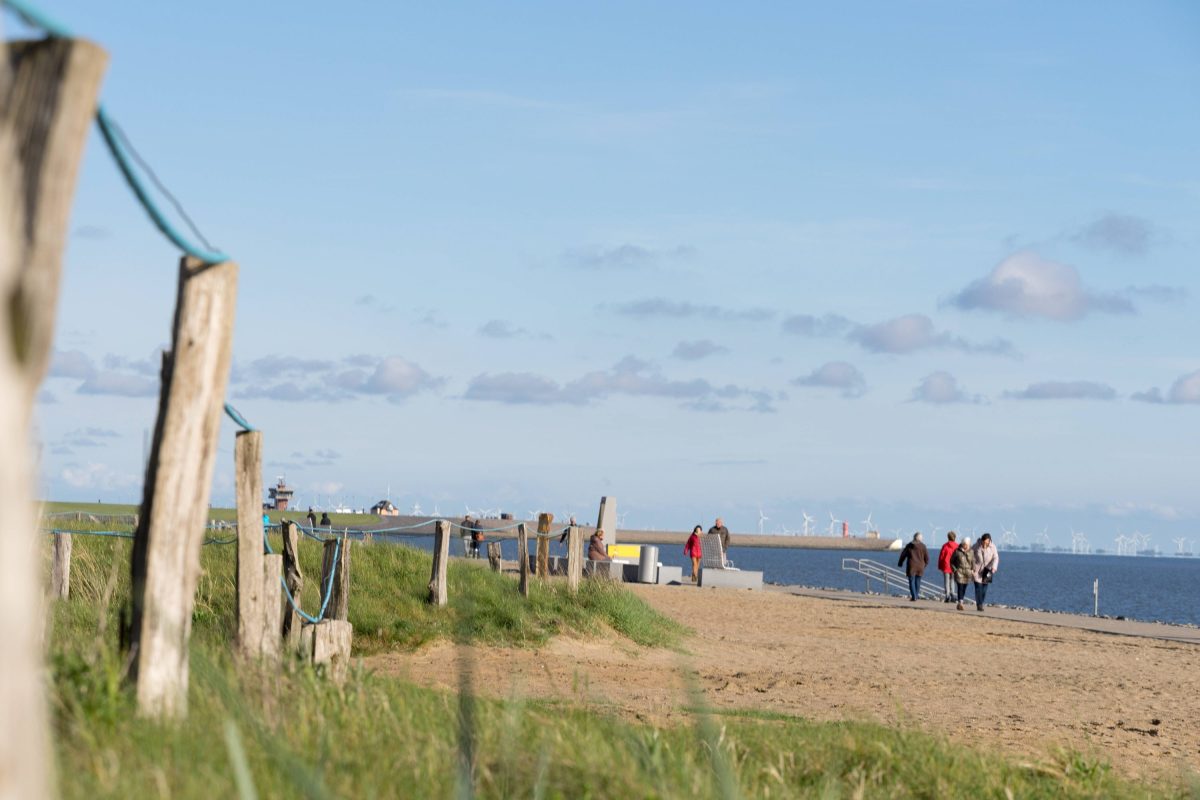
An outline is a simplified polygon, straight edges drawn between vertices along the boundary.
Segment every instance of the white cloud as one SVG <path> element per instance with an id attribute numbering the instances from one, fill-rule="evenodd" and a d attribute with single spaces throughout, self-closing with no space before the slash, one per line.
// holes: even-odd
<path id="1" fill-rule="evenodd" d="M 1141 392 L 1134 393 L 1130 398 L 1139 401 L 1153 403 L 1180 404 L 1200 404 L 1200 369 L 1179 377 L 1165 394 L 1157 387 Z"/>
<path id="2" fill-rule="evenodd" d="M 672 354 L 676 358 L 684 360 L 699 360 L 714 355 L 727 352 L 726 348 L 707 339 L 694 341 L 682 341 L 677 344 Z"/>
<path id="3" fill-rule="evenodd" d="M 1077 270 L 1072 266 L 1046 259 L 1031 251 L 1025 249 L 1003 260 L 986 276 L 972 283 L 949 300 L 951 304 L 961 309 L 998 311 L 1016 317 L 1038 317 L 1062 321 L 1076 320 L 1092 312 L 1131 313 L 1135 310 L 1129 299 L 1120 295 L 1096 293 L 1085 287 Z"/>
<path id="4" fill-rule="evenodd" d="M 942 371 L 935 371 L 924 378 L 918 386 L 914 388 L 910 401 L 937 404 L 947 404 L 966 403 L 973 404 L 982 402 L 982 398 L 977 395 L 968 394 L 958 383 L 956 378 L 948 372 Z"/>
<path id="5" fill-rule="evenodd" d="M 1108 250 L 1119 254 L 1132 256 L 1143 255 L 1148 251 L 1156 236 L 1155 228 L 1149 221 L 1132 215 L 1108 213 L 1076 231 L 1070 236 L 1073 241 L 1095 249 Z"/>
<path id="6" fill-rule="evenodd" d="M 95 365 L 90 357 L 78 350 L 60 351 L 56 350 L 53 354 L 48 372 L 48 377 L 86 379 L 94 375 L 97 370 Z"/>
<path id="7" fill-rule="evenodd" d="M 103 371 L 88 377 L 77 389 L 78 394 L 97 395 L 108 395 L 130 397 L 150 397 L 159 395 L 159 381 L 139 376 L 109 371 Z"/>
<path id="8" fill-rule="evenodd" d="M 610 269 L 632 269 L 650 266 L 664 259 L 679 259 L 691 257 L 695 254 L 695 249 L 689 246 L 683 245 L 665 249 L 655 249 L 627 243 L 609 247 L 593 247 L 581 248 L 569 251 L 564 256 L 564 260 L 569 264 L 576 267 L 599 270 Z"/>
<path id="9" fill-rule="evenodd" d="M 851 398 L 860 396 L 866 391 L 866 383 L 864 378 L 857 368 L 846 362 L 836 361 L 825 363 L 806 376 L 794 379 L 790 382 L 795 386 L 833 388 L 841 390 L 841 396 Z"/>
<path id="10" fill-rule="evenodd" d="M 142 481 L 142 476 L 118 471 L 104 463 L 92 463 L 84 464 L 72 463 L 66 465 L 60 472 L 61 479 L 72 488 L 81 489 L 100 489 L 104 490 L 125 489 L 140 485 Z"/>

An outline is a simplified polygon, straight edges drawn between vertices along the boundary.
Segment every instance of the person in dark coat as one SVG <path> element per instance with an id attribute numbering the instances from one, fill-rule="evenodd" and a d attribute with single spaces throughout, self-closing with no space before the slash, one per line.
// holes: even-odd
<path id="1" fill-rule="evenodd" d="M 723 522 L 722 518 L 717 517 L 714 524 L 708 531 L 709 534 L 717 534 L 720 536 L 725 557 L 728 559 L 729 553 L 730 532 Z"/>
<path id="2" fill-rule="evenodd" d="M 312 507 L 309 507 L 308 512 L 306 518 L 309 530 L 311 532 L 316 528 L 317 518 Z"/>
<path id="3" fill-rule="evenodd" d="M 904 548 L 898 562 L 898 567 L 907 565 L 906 574 L 908 578 L 910 594 L 910 601 L 915 601 L 919 594 L 923 573 L 929 562 L 928 550 L 922 541 L 922 536 L 920 532 L 916 532 L 910 542 Z"/>
<path id="4" fill-rule="evenodd" d="M 607 546 L 604 540 L 604 533 L 603 529 L 598 529 L 594 535 L 590 538 L 587 559 L 594 561 L 611 561 L 611 557 L 607 553 Z"/>
<path id="5" fill-rule="evenodd" d="M 320 526 L 327 529 L 331 529 L 332 525 L 328 512 L 323 512 L 319 524 Z"/>

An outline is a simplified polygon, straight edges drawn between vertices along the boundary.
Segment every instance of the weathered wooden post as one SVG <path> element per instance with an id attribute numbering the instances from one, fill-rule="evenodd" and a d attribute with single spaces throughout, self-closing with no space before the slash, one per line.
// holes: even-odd
<path id="1" fill-rule="evenodd" d="M 519 591 L 522 596 L 529 597 L 529 574 L 530 570 L 527 526 L 522 521 L 517 528 L 517 545 L 519 568 Z"/>
<path id="2" fill-rule="evenodd" d="M 554 518 L 554 514 L 542 512 L 538 515 L 537 538 L 537 577 L 542 578 L 548 577 L 548 564 L 550 544 L 549 539 L 551 525 Z"/>
<path id="3" fill-rule="evenodd" d="M 235 481 L 237 520 L 237 638 L 239 654 L 246 659 L 258 658 L 262 653 L 266 629 L 266 597 L 264 593 L 264 530 L 262 518 L 262 432 L 256 431 L 240 431 L 235 438 Z M 272 628 L 271 639 L 276 638 Z"/>
<path id="4" fill-rule="evenodd" d="M 304 580 L 298 559 L 299 529 L 295 522 L 285 521 L 282 526 L 282 568 L 284 580 L 291 595 L 298 604 Z M 282 637 L 287 644 L 294 646 L 299 641 L 302 619 L 286 597 L 282 595 L 280 604 L 282 617 L 281 628 Z"/>
<path id="5" fill-rule="evenodd" d="M 159 409 L 145 483 L 140 519 L 133 546 L 130 624 L 126 635 L 139 712 L 154 717 L 186 716 L 190 633 L 195 590 L 199 575 L 200 549 L 204 539 L 215 456 L 230 364 L 238 268 L 235 263 L 207 264 L 188 256 L 181 260 L 171 351 L 164 354 Z"/>
<path id="6" fill-rule="evenodd" d="M 573 592 L 577 591 L 582 577 L 583 565 L 583 558 L 582 535 L 580 529 L 573 525 L 568 528 L 567 555 L 567 579 L 569 590 Z"/>
<path id="7" fill-rule="evenodd" d="M 39 574 L 39 555 L 32 457 L 29 446 L 32 405 L 48 364 L 54 334 L 62 260 L 79 163 L 95 111 L 100 82 L 108 59 L 103 49 L 86 41 L 56 38 L 30 42 L 7 42 L 0 58 L 0 297 L 0 339 L 0 439 L 13 445 L 0 464 L 0 528 L 8 545 L 0 562 L 0 758 L 0 797 L 46 797 L 54 795 L 46 708 L 42 642 L 44 596 Z"/>
<path id="8" fill-rule="evenodd" d="M 333 538 L 325 541 L 323 558 L 321 588 L 323 600 L 325 591 L 332 591 L 325 615 L 325 619 L 336 620 L 348 620 L 348 606 L 350 563 L 350 540 L 344 535 L 339 538 Z"/>
<path id="9" fill-rule="evenodd" d="M 488 542 L 487 547 L 488 560 L 492 571 L 498 573 L 502 571 L 502 551 L 500 542 Z"/>
<path id="10" fill-rule="evenodd" d="M 353 629 L 350 622 L 342 620 L 326 619 L 315 625 L 308 626 L 313 632 L 312 664 L 317 665 L 324 665 L 330 678 L 337 684 L 344 682 L 349 667 L 351 651 Z"/>
<path id="11" fill-rule="evenodd" d="M 51 578 L 50 597 L 64 600 L 69 598 L 72 546 L 72 537 L 70 533 L 63 532 L 54 534 L 53 541 L 53 558 Z"/>
<path id="12" fill-rule="evenodd" d="M 266 554 L 263 558 L 263 567 L 261 575 L 261 593 L 263 600 L 262 608 L 263 617 L 261 646 L 258 654 L 265 662 L 270 663 L 277 661 L 281 653 L 282 640 L 279 634 L 281 627 L 283 610 L 280 601 L 287 601 L 283 598 L 281 578 L 283 566 L 283 554 Z"/>
<path id="13" fill-rule="evenodd" d="M 436 520 L 435 525 L 432 571 L 429 586 L 428 602 L 433 605 L 444 606 L 448 603 L 447 577 L 447 567 L 449 559 L 450 525 L 447 520 Z"/>

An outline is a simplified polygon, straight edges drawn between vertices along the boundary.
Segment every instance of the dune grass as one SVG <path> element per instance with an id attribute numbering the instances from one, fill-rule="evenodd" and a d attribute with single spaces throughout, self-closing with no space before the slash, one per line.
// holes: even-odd
<path id="1" fill-rule="evenodd" d="M 635 723 L 602 710 L 552 702 L 481 700 L 469 692 L 441 692 L 356 670 L 342 688 L 331 685 L 309 667 L 292 661 L 267 674 L 233 663 L 229 655 L 234 603 L 234 548 L 206 546 L 195 612 L 189 718 L 177 726 L 138 719 L 125 689 L 117 640 L 118 612 L 128 597 L 128 541 L 79 536 L 75 541 L 71 600 L 53 603 L 49 635 L 54 732 L 63 797 L 248 797 L 285 797 L 715 797 L 1184 797 L 1197 791 L 1184 785 L 1145 787 L 1119 779 L 1100 761 L 1070 753 L 1033 765 L 917 732 L 859 723 L 816 723 L 771 712 L 708 712 L 697 689 L 684 712 L 685 724 L 664 727 Z M 528 602 L 518 598 L 512 577 L 493 574 L 483 564 L 454 561 L 450 570 L 451 605 L 439 610 L 424 605 L 430 555 L 400 546 L 377 544 L 353 548 L 351 610 L 357 654 L 417 646 L 435 639 L 531 646 L 560 633 L 587 635 L 611 629 L 646 646 L 678 646 L 687 632 L 617 586 L 589 582 L 575 599 L 557 585 L 535 584 Z M 316 608 L 321 545 L 305 540 L 300 555 L 306 578 L 303 605 Z"/>

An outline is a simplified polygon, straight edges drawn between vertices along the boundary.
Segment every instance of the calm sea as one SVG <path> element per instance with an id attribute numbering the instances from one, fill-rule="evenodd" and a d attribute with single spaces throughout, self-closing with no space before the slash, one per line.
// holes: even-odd
<path id="1" fill-rule="evenodd" d="M 1089 615 L 1093 612 L 1093 581 L 1099 579 L 1099 608 L 1101 615 L 1139 620 L 1200 625 L 1200 557 L 1141 557 L 1000 551 L 1001 566 L 988 594 L 988 601 L 995 604 Z M 770 583 L 863 591 L 865 582 L 862 575 L 841 570 L 842 558 L 867 558 L 894 567 L 899 553 L 883 553 L 738 547 L 734 545 L 729 556 L 739 568 L 763 571 L 765 580 Z M 659 561 L 691 569 L 680 545 L 660 545 Z M 432 537 L 404 537 L 401 542 L 425 549 L 432 549 Z M 501 544 L 505 559 L 516 559 L 516 541 L 505 541 Z M 940 587 L 941 574 L 931 567 L 924 578 Z M 565 555 L 565 549 L 553 540 L 551 554 Z M 457 538 L 452 543 L 452 555 L 462 554 Z M 873 589 L 878 592 L 880 584 L 873 581 Z"/>

